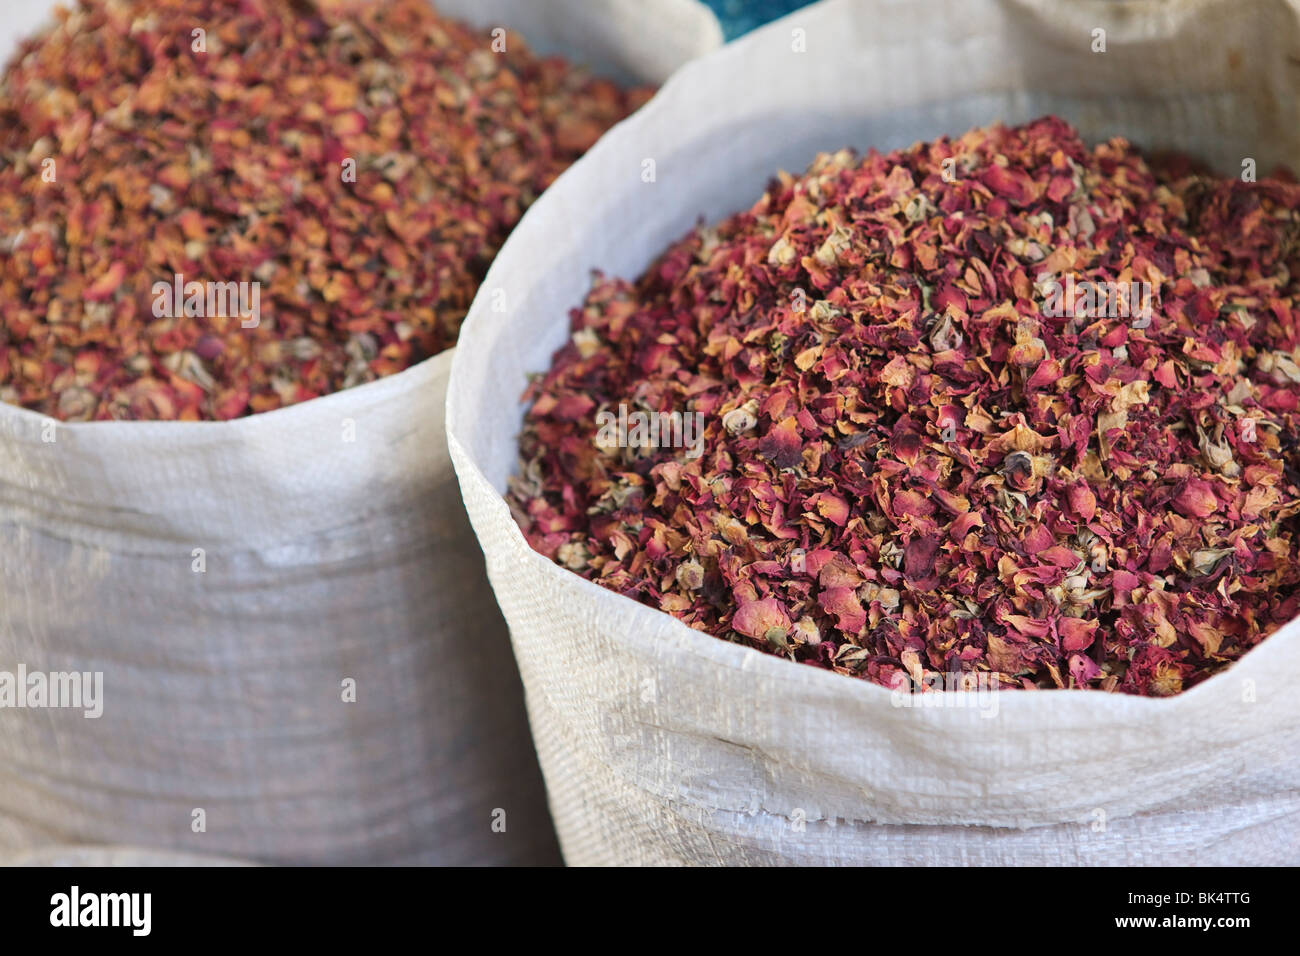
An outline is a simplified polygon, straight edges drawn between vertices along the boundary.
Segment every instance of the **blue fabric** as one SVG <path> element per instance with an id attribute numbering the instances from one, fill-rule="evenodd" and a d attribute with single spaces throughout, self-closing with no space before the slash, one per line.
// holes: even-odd
<path id="1" fill-rule="evenodd" d="M 812 0 L 704 0 L 718 16 L 727 40 L 735 38 L 765 23 L 783 16 L 807 4 Z"/>

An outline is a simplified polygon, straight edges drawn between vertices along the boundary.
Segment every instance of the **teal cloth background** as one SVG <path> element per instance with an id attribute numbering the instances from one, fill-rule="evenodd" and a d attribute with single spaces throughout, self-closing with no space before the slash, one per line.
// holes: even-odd
<path id="1" fill-rule="evenodd" d="M 704 0 L 718 16 L 727 39 L 733 39 L 763 24 L 780 17 L 808 4 L 811 0 Z"/>

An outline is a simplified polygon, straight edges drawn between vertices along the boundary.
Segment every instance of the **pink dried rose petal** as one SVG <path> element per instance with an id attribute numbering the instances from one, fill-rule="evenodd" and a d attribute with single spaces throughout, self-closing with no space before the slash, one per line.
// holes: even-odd
<path id="1" fill-rule="evenodd" d="M 1077 686 L 1086 687 L 1101 674 L 1101 668 L 1090 658 L 1081 654 L 1072 654 L 1069 658 L 1069 672 Z"/>
<path id="2" fill-rule="evenodd" d="M 1173 505 L 1180 513 L 1189 517 L 1204 518 L 1218 510 L 1219 502 L 1212 485 L 1206 481 L 1198 479 L 1189 479 L 1182 483 L 1173 500 Z"/>
<path id="3" fill-rule="evenodd" d="M 736 611 L 731 624 L 740 633 L 752 638 L 763 638 L 772 628 L 788 630 L 792 623 L 786 609 L 774 597 L 751 601 L 740 606 Z"/>
<path id="4" fill-rule="evenodd" d="M 866 625 L 866 613 L 858 599 L 855 590 L 850 587 L 832 587 L 823 591 L 817 600 L 823 611 L 835 618 L 835 626 L 848 635 L 855 635 Z"/>
<path id="5" fill-rule="evenodd" d="M 846 524 L 850 513 L 849 504 L 843 497 L 827 492 L 822 492 L 807 498 L 807 504 L 815 508 L 817 513 L 837 526 L 842 527 Z"/>
<path id="6" fill-rule="evenodd" d="M 1096 512 L 1097 498 L 1085 482 L 1079 481 L 1071 485 L 1067 491 L 1068 501 L 1068 507 L 1071 513 L 1085 522 L 1092 520 Z"/>
<path id="7" fill-rule="evenodd" d="M 1057 624 L 1063 650 L 1069 652 L 1085 650 L 1092 645 L 1098 626 L 1098 622 L 1085 620 L 1077 618 L 1062 618 Z"/>
<path id="8" fill-rule="evenodd" d="M 1023 206 L 1032 200 L 1036 192 L 1036 183 L 1025 170 L 992 164 L 981 176 L 982 181 L 997 195 L 1007 198 L 1015 205 Z"/>

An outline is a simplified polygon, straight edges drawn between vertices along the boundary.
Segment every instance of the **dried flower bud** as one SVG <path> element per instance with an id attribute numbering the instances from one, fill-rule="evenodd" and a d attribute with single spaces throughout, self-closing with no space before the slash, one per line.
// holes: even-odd
<path id="1" fill-rule="evenodd" d="M 1010 360 L 1020 366 L 1038 365 L 1048 354 L 1043 340 L 1036 335 L 1036 323 L 1028 319 L 1022 319 L 1018 322 L 1015 337 L 1015 344 L 1011 350 Z"/>
<path id="2" fill-rule="evenodd" d="M 584 359 L 590 358 L 600 350 L 600 339 L 594 329 L 584 328 L 573 332 L 571 338 L 580 355 Z"/>
<path id="3" fill-rule="evenodd" d="M 949 316 L 945 313 L 938 318 L 930 335 L 930 343 L 935 352 L 943 352 L 960 347 L 963 343 L 963 336 L 954 326 Z"/>
<path id="4" fill-rule="evenodd" d="M 680 564 L 676 570 L 675 575 L 678 584 L 685 589 L 694 591 L 701 588 L 704 583 L 704 568 L 699 562 L 692 559 Z"/>
<path id="5" fill-rule="evenodd" d="M 557 560 L 571 571 L 581 572 L 587 569 L 592 555 L 584 543 L 580 542 L 567 542 L 560 545 L 556 553 Z"/>
<path id="6" fill-rule="evenodd" d="M 1207 464 L 1213 469 L 1228 477 L 1238 477 L 1241 473 L 1241 469 L 1235 459 L 1233 450 L 1230 445 L 1213 441 L 1207 433 L 1198 426 L 1197 430 L 1201 452 Z"/>
<path id="7" fill-rule="evenodd" d="M 1170 696 L 1180 693 L 1183 688 L 1183 677 L 1177 668 L 1166 665 L 1159 666 L 1150 685 L 1152 696 Z"/>
<path id="8" fill-rule="evenodd" d="M 793 263 L 797 256 L 797 249 L 788 237 L 782 236 L 772 246 L 768 254 L 767 260 L 769 264 L 780 267 L 787 266 Z"/>
<path id="9" fill-rule="evenodd" d="M 814 258 L 818 263 L 828 268 L 836 266 L 840 262 L 840 257 L 848 251 L 851 246 L 852 233 L 846 228 L 842 226 L 836 226 L 815 253 Z"/>
<path id="10" fill-rule="evenodd" d="M 764 639 L 775 648 L 784 650 L 788 647 L 787 634 L 787 630 L 782 627 L 769 627 L 764 634 Z"/>
<path id="11" fill-rule="evenodd" d="M 1221 559 L 1234 553 L 1232 547 L 1222 549 L 1204 549 L 1195 551 L 1192 555 L 1192 571 L 1198 575 L 1206 575 L 1212 573 L 1219 563 Z"/>
<path id="12" fill-rule="evenodd" d="M 733 435 L 739 435 L 751 430 L 757 425 L 757 419 L 758 405 L 756 401 L 750 400 L 740 406 L 725 413 L 722 419 L 722 423 L 727 432 Z"/>

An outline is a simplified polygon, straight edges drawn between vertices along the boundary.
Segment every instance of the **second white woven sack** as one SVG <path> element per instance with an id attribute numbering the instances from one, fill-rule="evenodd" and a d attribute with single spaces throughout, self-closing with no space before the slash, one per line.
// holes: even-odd
<path id="1" fill-rule="evenodd" d="M 1229 670 L 1176 698 L 1159 700 L 1077 691 L 1003 692 L 995 719 L 971 707 L 900 708 L 884 689 L 726 643 L 577 577 L 529 549 L 501 496 L 516 465 L 524 375 L 544 369 L 568 332 L 567 311 L 582 302 L 592 267 L 631 279 L 702 216 L 711 221 L 751 205 L 778 167 L 801 171 L 818 151 L 851 146 L 885 150 L 999 121 L 1014 123 L 1057 112 L 1091 142 L 1122 134 L 1146 148 L 1187 150 L 1233 176 L 1249 156 L 1264 170 L 1300 158 L 1292 51 L 1300 47 L 1300 18 L 1287 2 L 1107 2 L 831 0 L 791 16 L 683 69 L 641 113 L 613 131 L 533 208 L 496 261 L 486 285 L 504 290 L 511 311 L 494 314 L 481 296 L 466 322 L 448 393 L 450 451 L 496 594 L 510 624 L 550 800 L 567 861 L 579 864 L 929 863 L 958 864 L 1250 864 L 1300 862 L 1300 629 L 1295 621 Z M 1107 53 L 1091 52 L 1096 29 L 1106 30 Z"/>

